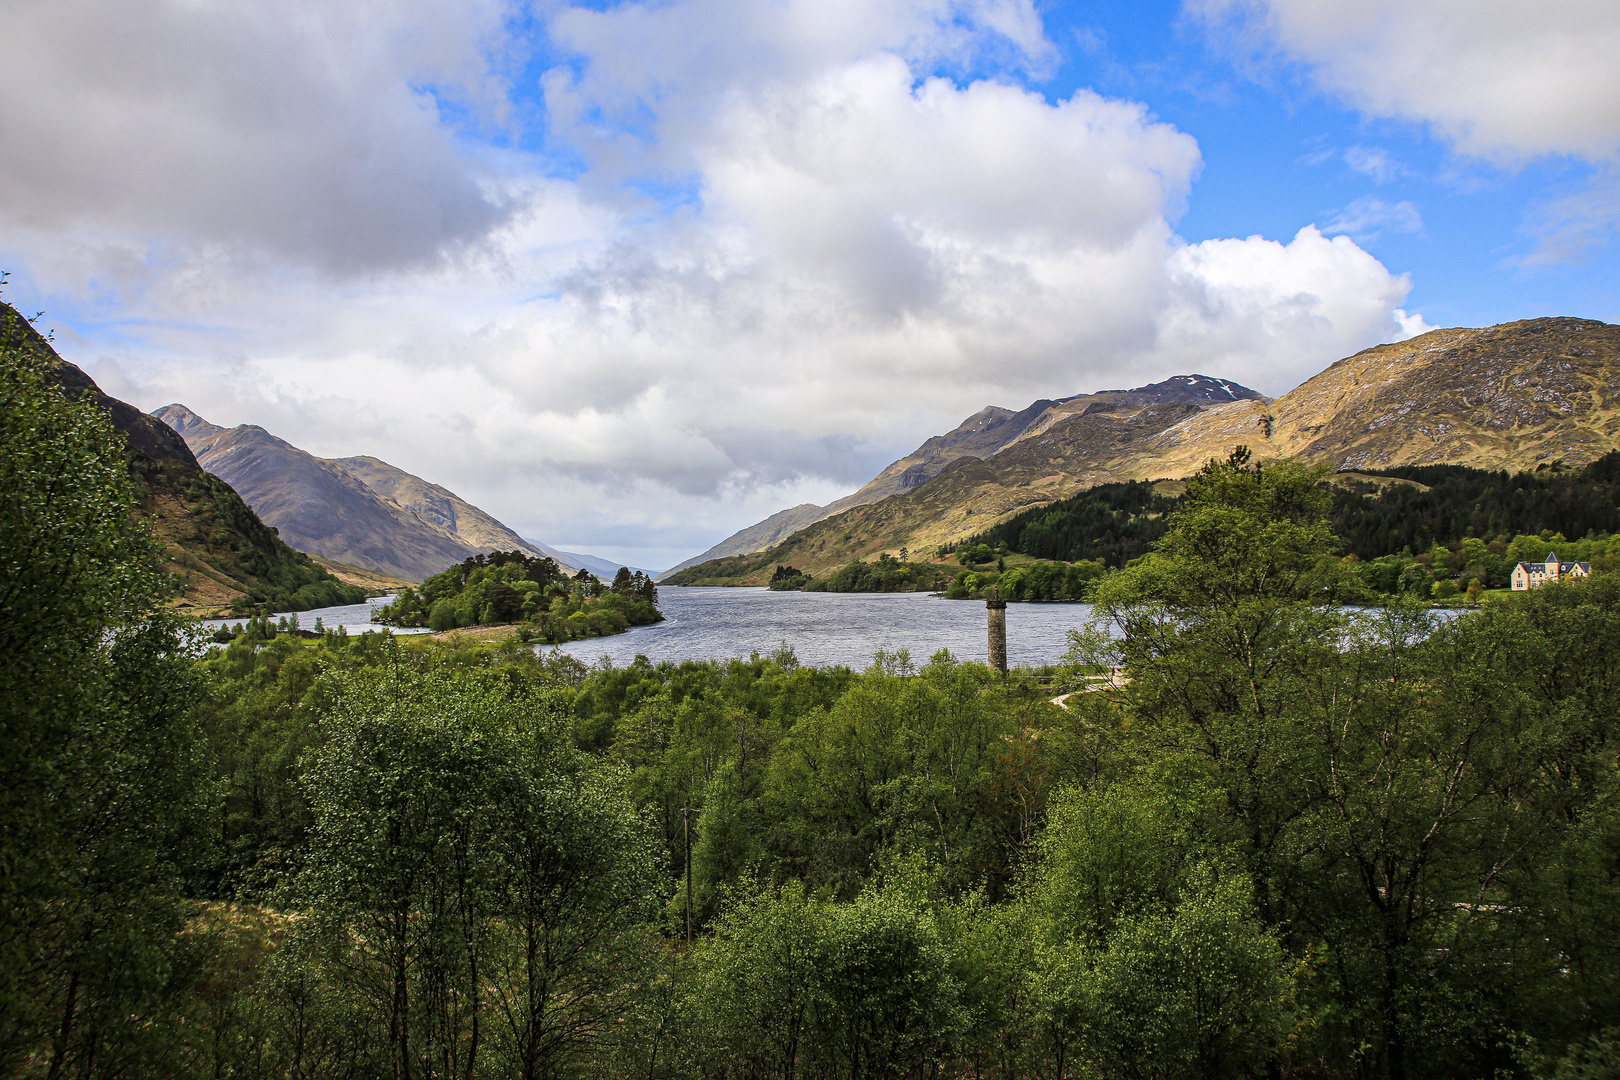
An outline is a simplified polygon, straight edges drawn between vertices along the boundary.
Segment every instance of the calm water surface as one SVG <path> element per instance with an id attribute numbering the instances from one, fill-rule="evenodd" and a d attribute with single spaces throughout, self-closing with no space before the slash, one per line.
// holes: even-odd
<path id="1" fill-rule="evenodd" d="M 948 601 L 924 593 L 860 594 L 772 592 L 763 588 L 715 587 L 666 587 L 659 589 L 659 606 L 667 620 L 654 626 L 634 628 L 621 635 L 570 642 L 560 649 L 588 663 L 605 656 L 621 667 L 639 653 L 652 660 L 721 659 L 774 651 L 785 640 L 801 663 L 818 666 L 841 664 L 864 669 L 878 650 L 907 650 L 918 664 L 943 647 L 961 659 L 984 662 L 987 650 L 986 611 L 983 601 Z M 1066 603 L 1008 603 L 1007 612 L 1009 665 L 1037 665 L 1056 662 L 1067 647 L 1066 632 L 1090 616 L 1090 605 Z"/>
<path id="2" fill-rule="evenodd" d="M 390 603 L 396 598 L 392 595 L 372 599 L 362 604 L 337 606 L 311 610 L 297 613 L 300 627 L 304 629 L 313 629 L 317 617 L 322 619 L 324 627 L 335 631 L 340 625 L 350 634 L 391 629 L 397 634 L 425 633 L 427 630 L 404 630 L 386 627 L 371 621 L 374 611 Z M 245 618 L 203 620 L 202 625 L 211 628 L 234 625 L 245 622 Z M 271 615 L 272 623 L 284 616 L 290 617 L 293 613 L 282 612 Z"/>
<path id="3" fill-rule="evenodd" d="M 962 660 L 986 660 L 986 611 L 982 601 L 947 601 L 924 593 L 866 594 L 772 592 L 762 588 L 664 587 L 658 594 L 665 622 L 606 638 L 585 639 L 560 646 L 562 651 L 589 663 L 605 656 L 621 667 L 641 653 L 653 660 L 720 659 L 772 652 L 786 640 L 802 663 L 819 666 L 841 664 L 864 669 L 878 650 L 907 650 L 919 664 L 943 647 Z M 1008 603 L 1008 660 L 1011 665 L 1039 665 L 1057 661 L 1067 647 L 1066 632 L 1090 617 L 1090 605 L 1066 603 Z M 326 628 L 345 627 L 350 634 L 389 629 L 371 621 L 374 610 L 393 600 L 384 596 L 362 604 L 324 608 L 298 613 L 300 626 L 310 630 L 319 616 Z M 204 620 L 209 628 L 236 624 L 243 619 Z M 398 634 L 427 632 L 395 629 Z"/>

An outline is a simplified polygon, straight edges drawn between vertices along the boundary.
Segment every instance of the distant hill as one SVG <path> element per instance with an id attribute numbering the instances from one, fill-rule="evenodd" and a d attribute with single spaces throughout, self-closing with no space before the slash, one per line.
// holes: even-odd
<path id="1" fill-rule="evenodd" d="M 557 551 L 548 546 L 531 541 L 531 545 L 538 548 L 565 566 L 585 569 L 607 581 L 613 579 L 621 567 L 629 570 L 634 573 L 639 571 L 649 578 L 655 577 L 654 572 L 647 569 L 592 555 L 569 551 Z"/>
<path id="2" fill-rule="evenodd" d="M 1138 411 L 1157 406 L 1180 406 L 1173 414 L 1177 418 L 1203 409 L 1244 401 L 1266 401 L 1258 392 L 1226 380 L 1200 375 L 1185 375 L 1130 390 L 1111 390 L 1036 402 L 1017 412 L 992 405 L 971 416 L 946 435 L 931 437 L 912 453 L 890 464 L 858 491 L 824 506 L 805 504 L 778 513 L 723 540 L 700 555 L 672 567 L 663 576 L 716 558 L 764 551 L 811 524 L 852 509 L 877 503 L 893 495 L 914 491 L 943 472 L 951 463 L 964 458 L 989 458 L 1025 440 L 1039 438 L 1057 426 L 1067 430 L 1077 420 L 1089 414 Z"/>
<path id="3" fill-rule="evenodd" d="M 736 533 L 700 554 L 675 565 L 658 576 L 662 581 L 687 568 L 717 559 L 767 550 L 800 529 L 837 511 L 810 502 L 779 512 L 760 522 Z"/>
<path id="4" fill-rule="evenodd" d="M 170 404 L 151 414 L 182 436 L 201 464 L 230 482 L 265 521 L 280 530 L 287 542 L 300 550 L 364 570 L 417 583 L 475 554 L 517 550 L 549 557 L 574 570 L 587 566 L 584 558 L 527 540 L 492 516 L 446 489 L 368 455 L 329 460 L 315 456 L 252 424 L 226 429 L 207 421 L 182 404 Z"/>
<path id="5" fill-rule="evenodd" d="M 1009 517 L 1111 482 L 1186 477 L 1211 457 L 1224 457 L 1236 444 L 1248 445 L 1257 458 L 1295 457 L 1345 470 L 1387 471 L 1402 466 L 1461 464 L 1489 470 L 1525 471 L 1556 462 L 1584 466 L 1620 445 L 1620 327 L 1589 320 L 1547 317 L 1480 329 L 1437 330 L 1402 343 L 1379 346 L 1341 360 L 1275 402 L 1236 386 L 1190 376 L 1140 389 L 1038 403 L 1019 413 L 990 409 L 887 469 L 864 492 L 885 480 L 896 493 L 813 522 L 760 555 L 709 570 L 688 566 L 683 576 L 762 584 L 778 562 L 816 574 L 887 551 L 927 552 L 983 532 Z M 918 485 L 904 480 L 910 468 L 945 463 Z M 1000 436 L 1001 428 L 1017 429 L 1012 439 Z"/>
<path id="6" fill-rule="evenodd" d="M 259 603 L 280 612 L 364 601 L 367 589 L 343 582 L 290 546 L 260 520 L 227 483 L 203 470 L 183 439 L 164 424 L 127 403 L 104 394 L 87 373 L 67 362 L 10 306 L 0 302 L 0 335 L 5 344 L 29 349 L 46 360 L 54 376 L 70 397 L 94 402 L 107 412 L 115 429 L 124 436 L 127 457 L 138 500 L 136 515 L 150 522 L 163 547 L 163 568 L 175 583 L 181 606 L 205 612 Z"/>

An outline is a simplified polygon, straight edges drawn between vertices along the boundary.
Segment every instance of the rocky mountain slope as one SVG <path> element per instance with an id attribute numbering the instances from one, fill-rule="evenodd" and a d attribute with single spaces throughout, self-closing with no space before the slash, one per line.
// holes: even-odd
<path id="1" fill-rule="evenodd" d="M 1037 416 L 990 409 L 886 470 L 895 493 L 813 523 L 780 542 L 767 558 L 739 559 L 711 577 L 750 581 L 769 572 L 752 566 L 784 562 L 813 573 L 904 547 L 918 553 L 982 531 L 1013 513 L 1110 481 L 1184 476 L 1243 443 L 1259 458 L 1295 457 L 1344 469 L 1447 463 L 1516 471 L 1559 460 L 1581 466 L 1620 444 L 1620 326 L 1587 320 L 1548 317 L 1480 329 L 1437 330 L 1402 343 L 1379 346 L 1341 360 L 1275 402 L 1224 383 L 1225 399 L 1195 376 L 1182 377 L 1190 392 L 1181 396 L 1157 391 L 1180 380 L 1128 392 L 1036 403 Z M 908 461 L 929 467 L 946 457 L 954 444 L 989 452 L 955 454 L 921 483 L 898 491 Z M 997 444 L 972 428 L 982 417 L 982 427 L 1022 425 L 1015 436 Z"/>
<path id="2" fill-rule="evenodd" d="M 963 421 L 955 430 L 929 439 L 912 453 L 890 464 L 858 491 L 822 507 L 807 503 L 778 513 L 727 538 L 705 552 L 666 571 L 666 575 L 709 560 L 765 550 L 815 522 L 916 489 L 942 473 L 952 462 L 965 458 L 986 459 L 1026 440 L 1038 439 L 1060 424 L 1066 428 L 1086 414 L 1127 414 L 1154 406 L 1187 406 L 1191 412 L 1243 401 L 1265 401 L 1257 392 L 1226 380 L 1200 375 L 1185 375 L 1130 390 L 1108 390 L 1053 400 L 1043 399 L 1017 412 L 991 405 Z"/>
<path id="3" fill-rule="evenodd" d="M 135 513 L 150 523 L 162 546 L 163 569 L 175 583 L 181 608 L 207 613 L 251 603 L 264 603 L 278 611 L 363 601 L 367 590 L 345 583 L 284 542 L 258 518 L 230 486 L 201 467 L 184 440 L 169 427 L 127 403 L 106 395 L 86 373 L 66 361 L 10 306 L 0 302 L 0 343 L 30 350 L 47 362 L 54 377 L 71 398 L 90 400 L 107 412 L 115 429 L 122 434 L 138 501 Z"/>
<path id="4" fill-rule="evenodd" d="M 478 552 L 522 550 L 536 556 L 548 556 L 575 570 L 581 564 L 550 548 L 527 541 L 493 517 L 445 489 L 372 457 L 319 458 L 252 424 L 227 429 L 210 423 L 181 404 L 170 404 L 152 414 L 182 436 L 203 466 L 228 481 L 268 524 L 273 525 L 294 548 L 370 571 L 418 582 Z"/>

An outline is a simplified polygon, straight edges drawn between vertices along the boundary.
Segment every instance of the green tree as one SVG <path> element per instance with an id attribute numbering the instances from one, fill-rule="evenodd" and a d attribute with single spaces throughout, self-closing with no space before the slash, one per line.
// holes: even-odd
<path id="1" fill-rule="evenodd" d="M 181 1034 L 161 1021 L 172 1016 L 182 975 L 176 934 L 189 910 L 182 897 L 191 855 L 207 844 L 201 826 L 207 792 L 189 709 L 196 692 L 179 623 L 151 613 L 163 594 L 151 535 L 131 517 L 134 504 L 122 439 L 97 407 L 68 400 L 8 308 L 0 307 L 0 640 L 0 1071 L 15 1072 L 28 1060 L 54 1076 L 164 1070 Z"/>
<path id="2" fill-rule="evenodd" d="M 440 670 L 423 673 L 396 667 L 343 676 L 324 742 L 314 751 L 304 775 L 314 818 L 307 859 L 289 895 L 312 914 L 311 927 L 297 947 L 368 1019 L 362 1026 L 366 1068 L 397 1075 L 474 1074 L 488 1066 L 527 1079 L 551 1074 L 582 1051 L 621 1009 L 620 978 L 612 960 L 614 941 L 651 915 L 652 854 L 641 823 L 622 799 L 622 779 L 595 766 L 571 747 L 553 704 L 519 692 L 497 672 Z"/>
<path id="3" fill-rule="evenodd" d="M 692 1050 L 710 1068 L 728 1066 L 742 1076 L 843 1076 L 858 1080 L 907 1076 L 932 1066 L 954 1048 L 967 1023 L 960 987 L 915 875 L 903 872 L 885 886 L 873 885 L 848 904 L 807 898 L 796 882 L 743 899 L 719 921 L 715 935 L 698 954 L 709 1037 Z"/>

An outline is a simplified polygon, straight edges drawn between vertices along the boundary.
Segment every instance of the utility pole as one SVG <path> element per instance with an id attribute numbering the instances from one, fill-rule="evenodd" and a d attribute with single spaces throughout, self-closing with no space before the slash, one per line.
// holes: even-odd
<path id="1" fill-rule="evenodd" d="M 690 817 L 691 807 L 682 807 L 685 857 L 685 874 L 686 878 L 685 903 L 686 944 L 689 950 L 692 943 L 692 878 L 690 828 Z"/>

